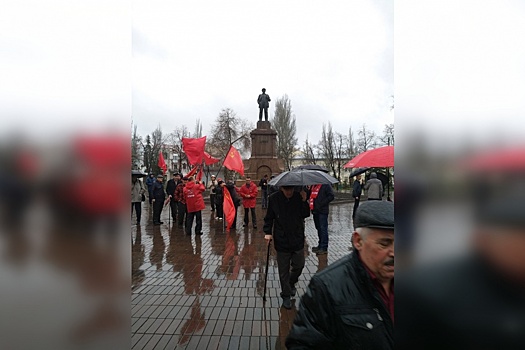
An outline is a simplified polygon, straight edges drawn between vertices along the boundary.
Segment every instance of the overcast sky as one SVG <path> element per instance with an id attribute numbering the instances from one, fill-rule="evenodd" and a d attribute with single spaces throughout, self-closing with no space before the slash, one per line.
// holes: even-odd
<path id="1" fill-rule="evenodd" d="M 272 99 L 268 117 L 273 118 L 276 98 L 288 94 L 297 122 L 297 135 L 301 145 L 308 134 L 310 141 L 319 141 L 323 123 L 331 122 L 333 129 L 346 135 L 350 126 L 357 137 L 357 129 L 364 124 L 381 135 L 385 125 L 395 122 L 390 107 L 394 93 L 393 68 L 393 1 L 252 1 L 236 0 L 217 3 L 206 1 L 177 2 L 171 1 L 134 1 L 132 10 L 133 22 L 133 120 L 138 126 L 138 133 L 144 136 L 150 133 L 160 124 L 165 134 L 184 123 L 193 133 L 197 118 L 202 121 L 204 135 L 210 135 L 212 125 L 222 109 L 228 107 L 234 110 L 238 116 L 255 124 L 258 119 L 257 97 L 264 86 Z"/>

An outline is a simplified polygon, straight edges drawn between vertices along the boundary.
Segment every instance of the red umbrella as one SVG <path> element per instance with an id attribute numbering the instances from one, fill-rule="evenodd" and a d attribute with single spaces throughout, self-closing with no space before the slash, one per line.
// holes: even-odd
<path id="1" fill-rule="evenodd" d="M 376 167 L 394 167 L 394 146 L 385 146 L 379 148 L 373 149 L 362 153 L 358 155 L 344 165 L 344 168 Z"/>
<path id="2" fill-rule="evenodd" d="M 492 150 L 484 153 L 480 153 L 466 160 L 463 159 L 461 162 L 467 169 L 484 171 L 492 170 L 497 171 L 517 171 L 525 169 L 525 147 L 522 147 Z"/>

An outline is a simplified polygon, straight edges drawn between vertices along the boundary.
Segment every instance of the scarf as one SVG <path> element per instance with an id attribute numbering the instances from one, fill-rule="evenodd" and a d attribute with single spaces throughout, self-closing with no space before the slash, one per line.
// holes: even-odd
<path id="1" fill-rule="evenodd" d="M 321 184 L 316 185 L 312 186 L 309 202 L 310 210 L 313 210 L 314 208 L 314 201 L 317 197 L 320 189 L 321 188 Z"/>

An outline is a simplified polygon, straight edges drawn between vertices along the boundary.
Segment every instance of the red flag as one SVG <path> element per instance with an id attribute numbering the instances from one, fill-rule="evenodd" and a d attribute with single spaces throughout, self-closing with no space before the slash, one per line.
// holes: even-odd
<path id="1" fill-rule="evenodd" d="M 165 174 L 167 171 L 167 166 L 164 159 L 162 152 L 159 152 L 158 166 L 163 170 L 163 174 Z"/>
<path id="2" fill-rule="evenodd" d="M 185 175 L 185 177 L 189 177 L 193 175 L 197 172 L 198 167 L 196 166 L 194 166 L 190 171 L 189 173 Z"/>
<path id="3" fill-rule="evenodd" d="M 235 217 L 235 207 L 229 191 L 224 185 L 223 189 L 224 197 L 223 206 L 223 210 L 227 224 L 226 229 L 229 232 Z"/>
<path id="4" fill-rule="evenodd" d="M 216 158 L 211 156 L 211 155 L 206 152 L 204 152 L 204 160 L 206 165 L 211 165 L 216 163 L 220 161 L 220 160 Z"/>
<path id="5" fill-rule="evenodd" d="M 197 182 L 198 181 L 201 181 L 203 176 L 203 166 L 200 166 L 199 169 L 198 173 L 196 177 Z"/>
<path id="6" fill-rule="evenodd" d="M 200 164 L 204 156 L 204 152 L 206 139 L 206 136 L 199 138 L 182 138 L 183 148 L 184 152 L 185 152 L 188 159 L 188 162 L 192 165 Z"/>
<path id="7" fill-rule="evenodd" d="M 223 163 L 224 166 L 229 169 L 233 171 L 237 171 L 241 176 L 244 176 L 244 165 L 242 161 L 242 159 L 238 151 L 232 146 L 230 146 L 230 149 Z"/>

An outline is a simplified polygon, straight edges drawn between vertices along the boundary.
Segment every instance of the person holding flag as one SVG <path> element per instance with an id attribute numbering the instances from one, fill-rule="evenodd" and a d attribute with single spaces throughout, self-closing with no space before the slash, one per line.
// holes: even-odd
<path id="1" fill-rule="evenodd" d="M 194 217 L 196 219 L 195 235 L 202 235 L 202 212 L 205 208 L 204 200 L 202 194 L 206 190 L 205 186 L 198 181 L 195 182 L 193 177 L 190 177 L 188 182 L 184 188 L 184 197 L 186 201 L 187 213 L 186 223 L 185 230 L 187 235 L 191 235 L 193 225 Z"/>
<path id="2" fill-rule="evenodd" d="M 216 208 L 215 219 L 218 220 L 223 220 L 223 206 L 224 196 L 223 189 L 224 183 L 225 182 L 220 179 L 217 181 L 216 192 L 214 199 Z"/>
<path id="3" fill-rule="evenodd" d="M 182 182 L 178 183 L 178 184 L 175 190 L 175 201 L 177 202 L 178 206 L 178 222 L 177 220 L 178 227 L 183 227 L 185 222 L 187 211 L 186 200 L 184 196 L 184 188 L 187 183 L 189 179 L 185 176 L 184 178 L 183 176 Z"/>
<path id="4" fill-rule="evenodd" d="M 226 228 L 228 232 L 231 228 L 236 230 L 236 224 L 238 208 L 241 202 L 241 200 L 237 192 L 233 181 L 229 180 L 223 188 L 224 196 L 223 209 L 225 214 L 225 218 L 227 222 L 227 226 Z"/>

